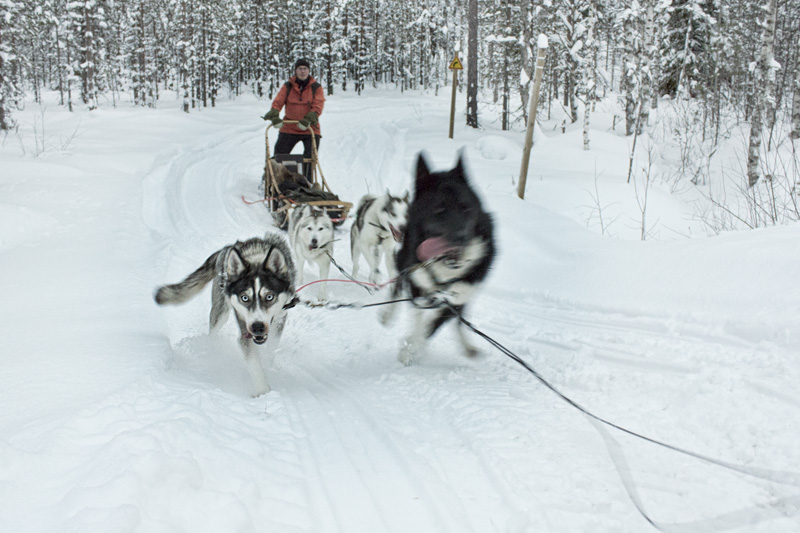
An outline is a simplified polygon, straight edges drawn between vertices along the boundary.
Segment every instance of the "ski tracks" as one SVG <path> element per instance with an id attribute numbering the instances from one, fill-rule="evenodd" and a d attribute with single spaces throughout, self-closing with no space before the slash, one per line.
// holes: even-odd
<path id="1" fill-rule="evenodd" d="M 271 375 L 274 390 L 267 403 L 291 429 L 281 451 L 293 471 L 291 486 L 302 485 L 302 496 L 294 492 L 287 502 L 309 517 L 292 525 L 299 530 L 344 532 L 375 531 L 556 531 L 563 515 L 593 531 L 627 531 L 642 521 L 620 487 L 606 485 L 615 474 L 600 440 L 585 420 L 498 352 L 484 344 L 484 356 L 466 363 L 456 352 L 446 330 L 435 337 L 428 357 L 415 367 L 403 368 L 395 359 L 401 336 L 394 330 L 351 327 L 338 311 L 310 318 L 307 311 L 293 310 L 277 370 Z M 768 434 L 797 433 L 797 403 L 787 391 L 800 377 L 790 371 L 788 350 L 768 344 L 756 345 L 719 327 L 704 326 L 687 319 L 640 316 L 489 289 L 468 311 L 469 320 L 531 363 L 560 390 L 597 414 L 651 436 L 727 460 L 780 469 L 800 462 L 797 450 L 770 448 Z M 244 157 L 259 161 L 252 152 L 264 150 L 260 142 L 248 142 L 254 131 L 242 129 L 226 140 L 176 156 L 150 173 L 148 224 L 189 254 L 199 247 L 192 239 L 234 239 L 261 233 L 270 222 L 261 206 L 242 207 L 237 198 L 257 191 L 259 176 L 243 176 L 233 161 Z M 356 191 L 378 194 L 388 187 L 397 195 L 410 180 L 405 165 L 407 119 L 380 122 L 377 130 L 365 114 L 347 123 L 348 136 L 332 134 L 325 145 L 339 156 L 323 163 L 327 180 L 343 200 L 358 202 Z M 637 446 L 633 468 L 646 479 L 645 501 L 670 502 L 681 519 L 717 498 L 725 510 L 725 487 L 715 494 L 703 490 L 710 469 L 678 473 L 649 448 Z M 749 424 L 715 415 L 721 402 L 740 406 L 724 412 L 754 413 L 752 405 L 762 405 L 772 416 Z M 731 360 L 751 366 L 753 377 L 734 374 L 727 367 Z M 685 506 L 685 491 L 705 492 L 690 506 Z M 340 245 L 335 256 L 347 256 Z"/>
<path id="2" fill-rule="evenodd" d="M 611 467 L 598 466 L 593 452 L 587 455 L 583 439 L 561 441 L 552 435 L 594 435 L 588 424 L 573 428 L 576 415 L 570 414 L 544 391 L 531 387 L 528 378 L 487 357 L 467 361 L 453 348 L 454 332 L 445 330 L 432 342 L 430 353 L 418 365 L 406 368 L 395 360 L 401 337 L 393 330 L 373 329 L 330 335 L 345 330 L 352 312 L 319 315 L 300 309 L 286 333 L 290 336 L 274 378 L 296 433 L 301 437 L 299 462 L 307 467 L 309 498 L 321 523 L 315 526 L 324 531 L 525 531 L 555 527 L 566 513 L 573 522 L 585 514 L 587 527 L 594 526 L 590 512 L 611 506 L 613 500 L 601 483 Z"/>
<path id="3" fill-rule="evenodd" d="M 176 244 L 191 244 L 196 248 L 198 241 L 219 243 L 221 238 L 234 240 L 262 234 L 271 221 L 263 205 L 256 204 L 244 210 L 241 196 L 256 198 L 264 194 L 260 190 L 263 169 L 264 147 L 258 129 L 248 128 L 231 129 L 225 137 L 212 140 L 203 145 L 182 151 L 164 160 L 158 160 L 144 180 L 144 195 L 143 218 L 148 226 Z"/>
<path id="4" fill-rule="evenodd" d="M 23 431 L 3 446 L 3 454 L 14 459 L 0 476 L 0 494 L 5 502 L 0 511 L 0 521 L 11 531 L 88 531 L 100 523 L 113 524 L 116 531 L 312 531 L 304 489 L 303 469 L 297 461 L 296 438 L 276 392 L 254 401 L 168 379 L 167 374 L 131 387 L 71 416 Z M 8 479 L 18 480 L 12 491 Z M 86 506 L 84 502 L 96 502 L 96 506 Z"/>
<path id="5" fill-rule="evenodd" d="M 297 365 L 280 380 L 287 409 L 302 435 L 310 461 L 300 461 L 315 467 L 309 475 L 321 509 L 319 516 L 334 514 L 336 527 L 330 527 L 330 531 L 419 531 L 423 532 L 504 530 L 508 522 L 529 507 L 517 493 L 525 491 L 526 483 L 513 474 L 515 466 L 500 459 L 493 446 L 474 442 L 473 435 L 464 433 L 458 426 L 458 413 L 470 419 L 468 426 L 494 423 L 479 414 L 485 407 L 448 393 L 441 394 L 426 385 L 384 374 L 378 379 L 354 379 L 336 374 L 327 368 L 314 373 Z M 451 405 L 456 405 L 456 426 L 451 417 Z M 485 434 L 490 438 L 493 430 L 487 427 Z M 436 415 L 438 410 L 445 410 L 446 416 Z M 420 401 L 420 389 L 425 390 Z"/>

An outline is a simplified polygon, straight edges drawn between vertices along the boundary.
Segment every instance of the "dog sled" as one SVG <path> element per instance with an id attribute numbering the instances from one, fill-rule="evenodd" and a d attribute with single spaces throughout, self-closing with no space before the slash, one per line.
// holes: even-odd
<path id="1" fill-rule="evenodd" d="M 287 229 L 290 211 L 295 207 L 302 205 L 310 205 L 324 208 L 336 226 L 341 225 L 346 219 L 353 204 L 339 199 L 332 191 L 325 178 L 318 160 L 315 134 L 311 130 L 312 148 L 312 158 L 306 158 L 298 154 L 276 154 L 274 159 L 271 158 L 269 136 L 269 130 L 273 124 L 268 124 L 265 131 L 266 158 L 263 178 L 264 182 L 264 199 L 276 226 L 282 229 Z M 293 125 L 299 121 L 283 121 Z"/>

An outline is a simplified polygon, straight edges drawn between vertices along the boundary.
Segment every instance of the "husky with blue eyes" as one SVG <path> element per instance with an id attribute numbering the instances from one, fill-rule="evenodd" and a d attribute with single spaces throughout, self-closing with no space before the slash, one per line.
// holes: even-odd
<path id="1" fill-rule="evenodd" d="M 258 353 L 258 348 L 272 338 L 270 345 L 275 347 L 284 327 L 288 309 L 296 304 L 295 286 L 297 273 L 288 242 L 284 234 L 276 233 L 266 233 L 265 238 L 254 238 L 227 246 L 211 255 L 199 268 L 179 283 L 160 287 L 155 292 L 155 302 L 160 305 L 170 305 L 183 303 L 197 295 L 206 285 L 213 281 L 211 298 L 210 333 L 218 332 L 224 324 L 232 307 L 241 333 L 239 341 L 258 396 L 270 390 Z"/>

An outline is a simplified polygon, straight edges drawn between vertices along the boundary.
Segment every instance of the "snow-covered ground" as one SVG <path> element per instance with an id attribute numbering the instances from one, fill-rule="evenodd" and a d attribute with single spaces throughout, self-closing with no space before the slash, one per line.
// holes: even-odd
<path id="1" fill-rule="evenodd" d="M 155 286 L 180 280 L 220 246 L 266 232 L 271 221 L 263 205 L 242 202 L 257 199 L 264 154 L 264 103 L 247 97 L 187 115 L 163 103 L 158 110 L 107 107 L 69 114 L 54 103 L 20 112 L 21 132 L 1 139 L 0 180 L 0 532 L 147 531 L 236 532 L 635 532 L 653 530 L 634 505 L 621 479 L 629 477 L 648 515 L 668 531 L 797 532 L 800 528 L 800 487 L 746 477 L 609 429 L 626 456 L 627 468 L 588 421 L 509 359 L 479 339 L 485 353 L 474 361 L 460 355 L 451 326 L 438 333 L 421 363 L 407 368 L 395 359 L 405 326 L 380 327 L 375 310 L 293 308 L 270 379 L 274 391 L 255 399 L 229 322 L 219 337 L 206 336 L 210 299 L 206 293 L 183 306 L 159 309 L 151 299 Z M 468 129 L 459 114 L 454 140 L 448 140 L 449 94 L 375 91 L 329 95 L 322 121 L 321 162 L 326 177 L 340 198 L 355 202 L 364 194 L 408 190 L 415 156 L 424 149 L 435 169 L 450 168 L 462 147 L 476 188 L 495 218 L 500 249 L 495 269 L 467 317 L 479 328 L 515 352 L 574 401 L 626 428 L 731 463 L 780 471 L 800 471 L 800 322 L 800 224 L 707 237 L 688 196 L 655 181 L 648 190 L 647 231 L 654 239 L 640 241 L 642 214 L 633 183 L 627 184 L 629 140 L 610 130 L 613 104 L 600 105 L 593 118 L 592 151 L 584 152 L 578 124 L 561 135 L 556 118 L 537 133 L 525 201 L 515 196 L 524 132 L 503 132 L 487 117 L 484 130 Z M 358 303 L 369 296 L 353 284 L 328 284 L 331 300 Z M 350 269 L 347 221 L 334 250 L 337 262 Z M 311 286 L 299 295 L 312 300 Z"/>

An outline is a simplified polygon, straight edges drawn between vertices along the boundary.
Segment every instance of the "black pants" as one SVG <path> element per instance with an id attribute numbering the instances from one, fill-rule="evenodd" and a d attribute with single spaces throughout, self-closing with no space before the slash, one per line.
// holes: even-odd
<path id="1" fill-rule="evenodd" d="M 274 149 L 274 154 L 289 154 L 298 142 L 302 142 L 304 147 L 303 157 L 307 159 L 312 158 L 312 143 L 311 134 L 301 134 L 279 133 Z M 303 164 L 305 178 L 311 183 L 312 177 L 312 164 Z M 315 135 L 316 148 L 319 150 L 321 136 Z"/>

